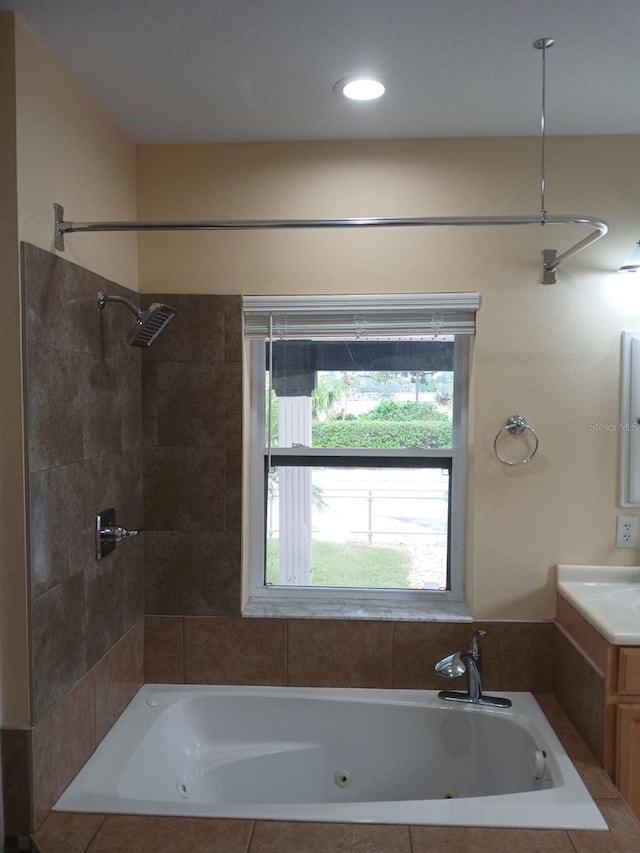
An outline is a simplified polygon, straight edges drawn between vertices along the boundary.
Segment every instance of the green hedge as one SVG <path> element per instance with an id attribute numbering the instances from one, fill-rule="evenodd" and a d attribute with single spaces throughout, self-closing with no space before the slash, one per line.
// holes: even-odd
<path id="1" fill-rule="evenodd" d="M 419 447 L 429 449 L 450 448 L 452 444 L 452 427 L 445 415 L 433 419 L 416 421 L 408 420 L 395 421 L 360 418 L 356 420 L 334 420 L 312 423 L 313 447 L 342 448 L 396 448 Z"/>
<path id="2" fill-rule="evenodd" d="M 372 410 L 360 416 L 361 420 L 419 421 L 448 422 L 449 418 L 446 414 L 438 410 L 434 404 L 429 402 L 420 403 L 407 401 L 401 402 L 390 400 L 383 400 Z"/>

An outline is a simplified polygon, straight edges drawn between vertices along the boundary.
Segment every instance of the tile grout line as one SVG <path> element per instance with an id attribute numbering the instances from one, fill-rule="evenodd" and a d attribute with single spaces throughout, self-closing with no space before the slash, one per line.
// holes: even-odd
<path id="1" fill-rule="evenodd" d="M 256 826 L 257 822 L 258 821 L 254 820 L 250 822 L 252 823 L 251 828 L 249 835 L 248 841 L 244 853 L 250 853 L 250 849 L 252 844 Z"/>
<path id="2" fill-rule="evenodd" d="M 93 833 L 90 838 L 82 853 L 89 853 L 89 849 L 93 843 L 93 842 L 103 825 L 107 818 L 107 815 L 103 815 L 98 825 Z"/>
<path id="3" fill-rule="evenodd" d="M 391 624 L 391 684 L 392 688 L 396 689 L 395 657 L 396 626 L 396 624 L 393 620 Z"/>
<path id="4" fill-rule="evenodd" d="M 181 667 L 182 671 L 181 675 L 182 679 L 182 685 L 186 684 L 186 663 L 185 659 L 186 645 L 185 639 L 186 641 L 186 621 L 184 616 L 180 616 L 181 630 Z"/>
<path id="5" fill-rule="evenodd" d="M 580 853 L 579 849 L 575 845 L 570 831 L 567 830 L 566 833 L 569 843 L 574 852 L 575 853 Z"/>
<path id="6" fill-rule="evenodd" d="M 284 619 L 284 646 L 285 658 L 284 662 L 285 670 L 285 686 L 290 686 L 289 681 L 289 619 Z"/>

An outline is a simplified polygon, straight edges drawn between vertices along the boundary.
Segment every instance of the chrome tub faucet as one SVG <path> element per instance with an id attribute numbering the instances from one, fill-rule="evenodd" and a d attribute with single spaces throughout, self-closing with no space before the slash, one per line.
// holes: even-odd
<path id="1" fill-rule="evenodd" d="M 475 632 L 466 650 L 453 653 L 439 661 L 435 666 L 435 671 L 444 678 L 457 678 L 466 673 L 468 680 L 467 691 L 441 690 L 438 695 L 442 700 L 501 708 L 511 708 L 511 701 L 505 698 L 486 695 L 482 693 L 480 638 L 486 635 L 486 631 L 480 630 Z"/>

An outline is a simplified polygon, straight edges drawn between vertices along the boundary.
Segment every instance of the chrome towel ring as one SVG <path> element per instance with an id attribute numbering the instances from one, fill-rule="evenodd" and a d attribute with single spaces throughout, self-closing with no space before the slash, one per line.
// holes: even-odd
<path id="1" fill-rule="evenodd" d="M 538 450 L 539 444 L 539 439 L 537 434 L 533 428 L 528 424 L 522 415 L 513 415 L 508 418 L 505 424 L 495 437 L 494 444 L 494 452 L 499 461 L 510 466 L 518 466 L 526 464 L 532 460 Z M 502 456 L 498 449 L 498 444 L 502 434 L 506 432 L 512 435 L 522 435 L 525 431 L 529 431 L 534 441 L 533 448 L 528 456 L 521 460 L 512 461 Z"/>

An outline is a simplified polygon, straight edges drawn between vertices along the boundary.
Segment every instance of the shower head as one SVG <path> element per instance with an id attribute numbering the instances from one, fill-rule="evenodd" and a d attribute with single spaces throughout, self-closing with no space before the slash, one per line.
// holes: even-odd
<path id="1" fill-rule="evenodd" d="M 176 311 L 168 306 L 161 303 L 153 302 L 145 312 L 124 297 L 107 295 L 102 291 L 98 291 L 97 298 L 98 307 L 102 310 L 109 301 L 120 302 L 127 306 L 136 318 L 136 325 L 128 335 L 127 341 L 130 345 L 140 347 L 150 347 L 168 324 L 176 316 Z"/>
<path id="2" fill-rule="evenodd" d="M 133 346 L 144 347 L 150 347 L 156 339 L 175 316 L 177 312 L 166 305 L 155 302 L 145 311 L 141 311 L 138 316 L 136 325 L 127 338 L 128 343 Z"/>

